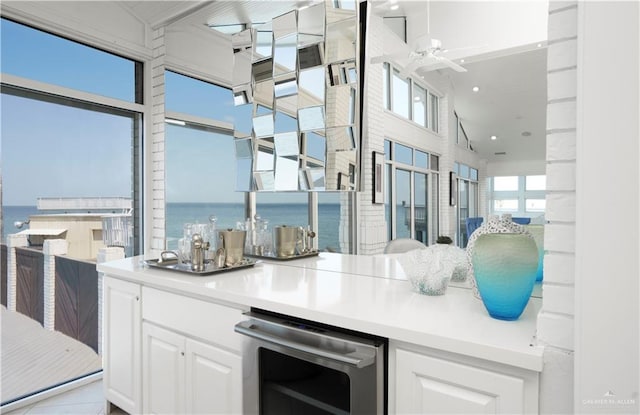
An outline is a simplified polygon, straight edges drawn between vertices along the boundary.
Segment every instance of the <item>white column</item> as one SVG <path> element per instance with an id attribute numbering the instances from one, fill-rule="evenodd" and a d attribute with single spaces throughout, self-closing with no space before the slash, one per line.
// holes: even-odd
<path id="1" fill-rule="evenodd" d="M 100 272 L 98 274 L 98 354 L 102 356 L 103 344 L 102 338 L 103 329 L 103 281 L 104 273 Z M 125 256 L 124 248 L 120 247 L 105 247 L 99 249 L 97 256 L 97 262 L 98 264 L 110 261 L 124 258 Z"/>
<path id="2" fill-rule="evenodd" d="M 45 329 L 51 330 L 55 330 L 55 272 L 56 268 L 55 263 L 55 255 L 66 255 L 68 250 L 68 241 L 61 239 L 45 240 L 43 245 L 44 263 L 44 318 L 43 325 Z"/>
<path id="3" fill-rule="evenodd" d="M 16 247 L 24 247 L 28 246 L 27 236 L 23 234 L 9 234 L 7 237 L 8 256 L 7 254 L 7 309 L 10 311 L 16 311 L 17 281 Z"/>

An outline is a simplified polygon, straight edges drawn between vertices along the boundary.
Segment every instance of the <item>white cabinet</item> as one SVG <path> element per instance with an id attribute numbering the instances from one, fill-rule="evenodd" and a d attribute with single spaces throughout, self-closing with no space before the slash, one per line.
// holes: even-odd
<path id="1" fill-rule="evenodd" d="M 104 296 L 103 337 L 104 341 L 103 360 L 104 369 L 103 376 L 103 385 L 106 400 L 130 413 L 140 413 L 142 408 L 141 403 L 141 306 L 140 301 L 141 289 L 139 285 L 116 279 L 104 277 Z"/>
<path id="2" fill-rule="evenodd" d="M 242 360 L 241 356 L 198 341 L 187 338 L 185 346 L 186 372 L 185 392 L 186 400 L 186 414 L 201 413 L 238 414 L 242 413 Z"/>
<path id="3" fill-rule="evenodd" d="M 235 354 L 157 326 L 147 322 L 143 322 L 143 412 L 147 414 L 168 413 L 213 413 L 230 414 L 242 412 L 242 398 L 241 357 Z"/>
<path id="4" fill-rule="evenodd" d="M 538 376 L 535 372 L 479 360 L 453 356 L 440 353 L 436 355 L 399 348 L 393 348 L 395 376 L 395 389 L 391 401 L 395 403 L 395 414 L 440 414 L 453 413 L 476 414 L 509 414 L 538 413 Z"/>
<path id="5" fill-rule="evenodd" d="M 175 414 L 184 413 L 184 337 L 172 332 L 144 322 L 142 327 L 143 331 L 143 413 L 148 414 L 170 413 Z"/>
<path id="6" fill-rule="evenodd" d="M 233 326 L 243 319 L 242 310 L 152 288 L 106 276 L 104 280 L 104 390 L 108 406 L 113 403 L 130 414 L 145 413 L 207 413 L 242 414 L 242 361 L 241 354 L 243 337 L 234 332 Z"/>

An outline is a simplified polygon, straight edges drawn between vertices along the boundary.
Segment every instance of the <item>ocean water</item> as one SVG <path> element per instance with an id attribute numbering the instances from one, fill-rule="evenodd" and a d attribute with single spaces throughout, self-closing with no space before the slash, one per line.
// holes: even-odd
<path id="1" fill-rule="evenodd" d="M 169 249 L 177 248 L 177 240 L 183 236 L 183 224 L 188 223 L 208 223 L 210 215 L 215 215 L 217 219 L 216 225 L 217 229 L 235 228 L 238 222 L 244 222 L 244 204 L 208 203 L 168 203 L 166 213 L 166 235 Z M 281 225 L 296 226 L 306 226 L 308 222 L 307 204 L 259 204 L 257 210 L 261 218 L 269 221 L 270 227 Z M 318 245 L 321 251 L 328 249 L 339 251 L 340 204 L 318 204 L 320 230 L 315 230 L 318 235 Z M 14 221 L 23 221 L 31 215 L 39 213 L 35 206 L 3 206 L 3 230 L 2 241 L 5 242 L 7 234 L 19 232 L 14 226 Z"/>

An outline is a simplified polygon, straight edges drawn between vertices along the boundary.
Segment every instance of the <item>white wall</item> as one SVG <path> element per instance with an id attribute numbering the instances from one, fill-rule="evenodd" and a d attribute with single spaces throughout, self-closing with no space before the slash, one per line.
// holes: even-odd
<path id="1" fill-rule="evenodd" d="M 486 172 L 488 177 L 499 176 L 509 176 L 516 175 L 514 176 L 535 175 L 545 175 L 547 166 L 545 160 L 526 160 L 524 161 L 519 161 L 491 162 L 487 163 L 487 168 Z"/>
<path id="2" fill-rule="evenodd" d="M 576 200 L 575 353 L 575 384 L 574 409 L 576 413 L 640 413 L 640 311 L 639 307 L 640 245 L 639 241 L 640 173 L 638 165 L 640 129 L 639 122 L 640 107 L 639 100 L 640 4 L 634 2 L 587 2 L 579 4 L 578 33 L 578 76 Z"/>

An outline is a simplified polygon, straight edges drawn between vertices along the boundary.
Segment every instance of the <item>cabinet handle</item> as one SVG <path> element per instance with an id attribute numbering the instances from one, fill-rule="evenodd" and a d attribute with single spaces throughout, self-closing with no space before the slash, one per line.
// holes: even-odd
<path id="1" fill-rule="evenodd" d="M 139 301 L 139 296 L 137 296 L 135 297 L 136 301 Z"/>
<path id="2" fill-rule="evenodd" d="M 181 353 L 181 356 L 184 356 L 185 354 L 185 353 L 183 350 Z"/>

